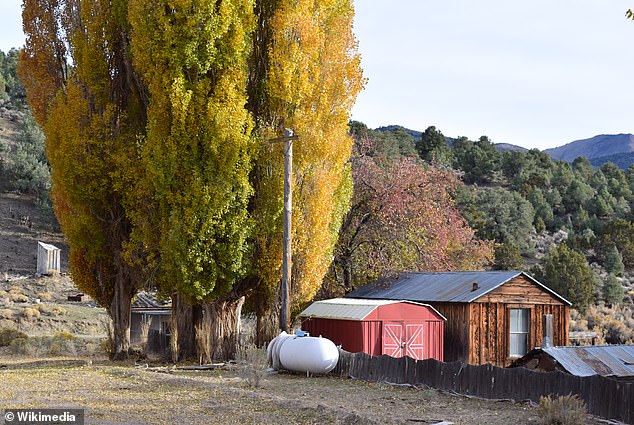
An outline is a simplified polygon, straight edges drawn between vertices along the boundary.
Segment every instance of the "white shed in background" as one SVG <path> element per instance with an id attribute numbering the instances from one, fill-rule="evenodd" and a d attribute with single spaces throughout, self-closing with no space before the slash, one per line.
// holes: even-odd
<path id="1" fill-rule="evenodd" d="M 38 242 L 37 265 L 37 274 L 43 275 L 55 272 L 60 273 L 60 262 L 61 250 L 53 245 L 40 242 Z"/>

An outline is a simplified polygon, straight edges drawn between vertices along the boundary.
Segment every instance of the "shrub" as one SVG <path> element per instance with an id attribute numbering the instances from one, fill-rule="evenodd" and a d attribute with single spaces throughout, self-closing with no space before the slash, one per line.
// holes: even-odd
<path id="1" fill-rule="evenodd" d="M 32 355 L 33 353 L 30 346 L 29 347 L 29 342 L 28 337 L 22 337 L 13 339 L 9 346 L 11 352 L 15 354 L 19 354 Z"/>
<path id="2" fill-rule="evenodd" d="M 41 313 L 48 316 L 62 316 L 67 314 L 68 313 L 66 309 L 62 307 L 58 306 L 52 306 L 52 307 L 42 303 L 41 303 L 36 306 L 40 313 Z"/>
<path id="3" fill-rule="evenodd" d="M 65 332 L 56 332 L 53 337 L 51 342 L 50 349 L 50 353 L 53 355 L 77 355 L 77 337 L 69 333 Z"/>
<path id="4" fill-rule="evenodd" d="M 2 309 L 4 310 L 0 310 L 0 318 L 9 320 L 12 319 L 14 314 L 12 310 L 10 309 Z"/>
<path id="5" fill-rule="evenodd" d="M 51 294 L 47 292 L 42 292 L 44 293 L 38 293 L 37 296 L 41 301 L 51 301 L 52 297 L 52 295 Z"/>
<path id="6" fill-rule="evenodd" d="M 586 407 L 584 402 L 576 395 L 568 394 L 570 395 L 555 397 L 541 397 L 540 400 L 538 410 L 539 423 L 542 425 L 578 425 L 586 423 Z"/>
<path id="7" fill-rule="evenodd" d="M 112 321 L 109 319 L 103 319 L 102 324 L 106 333 L 106 338 L 101 341 L 100 345 L 102 350 L 111 358 L 114 354 L 114 331 Z"/>
<path id="8" fill-rule="evenodd" d="M 250 387 L 257 388 L 261 387 L 261 382 L 265 374 L 266 366 L 266 350 L 258 348 L 253 344 L 241 347 L 238 351 L 238 359 L 243 364 L 240 372 L 240 376 Z"/>
<path id="9" fill-rule="evenodd" d="M 52 315 L 56 316 L 60 316 L 67 315 L 68 313 L 68 312 L 65 308 L 58 306 L 56 306 L 51 309 L 51 311 Z"/>
<path id="10" fill-rule="evenodd" d="M 4 329 L 0 329 L 0 347 L 9 346 L 13 340 L 20 338 L 24 338 L 25 339 L 29 337 L 25 333 L 18 331 L 14 329 L 6 328 L 2 328 Z"/>
<path id="11" fill-rule="evenodd" d="M 28 302 L 28 298 L 26 295 L 19 293 L 14 292 L 10 292 L 9 296 L 11 301 L 17 303 L 24 303 Z"/>
<path id="12" fill-rule="evenodd" d="M 41 317 L 41 314 L 38 308 L 25 307 L 22 311 L 22 317 L 23 317 L 28 320 L 37 319 Z"/>

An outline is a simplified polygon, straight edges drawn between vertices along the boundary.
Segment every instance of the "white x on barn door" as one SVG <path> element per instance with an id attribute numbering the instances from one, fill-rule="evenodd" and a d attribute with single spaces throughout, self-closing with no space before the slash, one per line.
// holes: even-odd
<path id="1" fill-rule="evenodd" d="M 391 322 L 383 324 L 382 337 L 382 344 L 383 346 L 382 353 L 394 357 L 401 357 L 405 355 L 409 356 L 415 359 L 423 359 L 424 335 L 423 328 L 424 324 L 405 324 L 402 322 Z"/>
<path id="2" fill-rule="evenodd" d="M 423 336 L 424 334 L 423 330 L 424 324 L 406 324 L 406 351 L 405 355 L 415 359 L 423 359 L 423 353 L 424 341 Z"/>
<path id="3" fill-rule="evenodd" d="M 382 340 L 383 348 L 382 353 L 394 357 L 403 357 L 403 323 L 383 323 Z"/>

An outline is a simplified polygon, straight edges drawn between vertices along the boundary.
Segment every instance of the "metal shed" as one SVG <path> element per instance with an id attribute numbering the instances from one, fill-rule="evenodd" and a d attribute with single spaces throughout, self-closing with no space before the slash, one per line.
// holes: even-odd
<path id="1" fill-rule="evenodd" d="M 634 345 L 609 345 L 607 346 L 591 346 L 557 347 L 536 348 L 515 362 L 514 366 L 520 366 L 535 370 L 547 371 L 560 370 L 580 377 L 598 375 L 631 381 L 634 380 Z"/>
<path id="2" fill-rule="evenodd" d="M 315 302 L 301 313 L 302 330 L 309 332 L 312 336 L 323 336 L 350 352 L 364 352 L 374 356 L 385 354 L 395 357 L 407 356 L 417 359 L 433 358 L 443 362 L 444 317 L 430 305 L 407 301 L 336 298 Z"/>

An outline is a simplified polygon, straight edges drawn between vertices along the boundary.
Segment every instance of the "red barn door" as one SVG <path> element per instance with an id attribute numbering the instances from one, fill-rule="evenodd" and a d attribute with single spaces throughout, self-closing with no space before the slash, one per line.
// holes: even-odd
<path id="1" fill-rule="evenodd" d="M 422 324 L 406 324 L 406 331 L 405 348 L 406 350 L 405 355 L 418 360 L 422 360 L 424 355 L 423 351 L 424 341 L 423 337 L 424 333 L 423 331 L 424 325 Z"/>
<path id="2" fill-rule="evenodd" d="M 423 359 L 424 335 L 423 328 L 424 324 L 415 324 L 400 322 L 384 322 L 382 333 L 382 353 L 394 357 L 401 357 L 405 355 L 409 356 L 415 359 Z"/>

